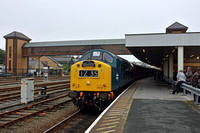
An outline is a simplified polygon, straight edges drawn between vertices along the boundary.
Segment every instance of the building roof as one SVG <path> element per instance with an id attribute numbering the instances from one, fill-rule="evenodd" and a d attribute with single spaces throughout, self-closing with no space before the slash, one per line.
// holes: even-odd
<path id="1" fill-rule="evenodd" d="M 178 22 L 176 22 L 174 23 L 168 27 L 167 26 L 166 31 L 180 30 L 182 30 L 186 32 L 188 28 L 189 27 L 185 26 L 182 24 Z"/>
<path id="2" fill-rule="evenodd" d="M 12 38 L 18 38 L 24 40 L 30 41 L 31 39 L 22 33 L 15 31 L 13 32 L 8 34 L 4 36 L 5 39 Z"/>
<path id="3" fill-rule="evenodd" d="M 105 45 L 120 44 L 125 44 L 125 39 L 102 39 L 98 40 L 79 40 L 63 41 L 58 41 L 42 42 L 33 42 L 27 43 L 22 47 L 49 47 L 53 46 L 51 47 L 56 46 L 73 46 L 88 45 Z"/>
<path id="4" fill-rule="evenodd" d="M 29 66 L 34 66 L 39 62 L 37 60 L 29 60 Z"/>

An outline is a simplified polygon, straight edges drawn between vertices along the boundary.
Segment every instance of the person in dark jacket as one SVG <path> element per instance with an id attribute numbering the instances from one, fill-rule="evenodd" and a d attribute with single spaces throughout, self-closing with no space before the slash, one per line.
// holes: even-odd
<path id="1" fill-rule="evenodd" d="M 194 87 L 197 87 L 198 85 L 198 80 L 200 76 L 200 67 L 198 67 L 196 72 L 194 74 L 191 81 L 191 85 Z"/>
<path id="2" fill-rule="evenodd" d="M 192 67 L 187 67 L 187 70 L 185 74 L 186 78 L 186 80 L 187 84 L 191 84 L 191 82 L 193 75 L 191 68 Z"/>

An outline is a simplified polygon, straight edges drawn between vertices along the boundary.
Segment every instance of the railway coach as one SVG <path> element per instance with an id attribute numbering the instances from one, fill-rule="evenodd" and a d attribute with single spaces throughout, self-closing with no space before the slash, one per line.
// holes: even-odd
<path id="1" fill-rule="evenodd" d="M 70 91 L 69 96 L 74 99 L 73 100 L 74 104 L 83 109 L 84 107 L 93 106 L 97 107 L 98 109 L 102 109 L 104 108 L 113 100 L 126 84 L 130 83 L 134 78 L 133 64 L 122 58 L 107 51 L 100 49 L 95 49 L 90 51 L 89 51 L 82 56 L 78 62 L 71 66 L 70 88 L 71 92 Z"/>

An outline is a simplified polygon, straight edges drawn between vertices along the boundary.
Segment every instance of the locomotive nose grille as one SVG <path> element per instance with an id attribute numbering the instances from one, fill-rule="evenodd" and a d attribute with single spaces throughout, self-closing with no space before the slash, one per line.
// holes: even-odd
<path id="1" fill-rule="evenodd" d="M 91 67 L 95 67 L 95 65 L 94 61 L 83 61 L 82 67 L 90 66 Z"/>

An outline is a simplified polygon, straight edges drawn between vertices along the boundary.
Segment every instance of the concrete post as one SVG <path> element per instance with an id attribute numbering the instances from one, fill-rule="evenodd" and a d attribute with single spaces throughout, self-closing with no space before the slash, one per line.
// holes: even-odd
<path id="1" fill-rule="evenodd" d="M 164 67 L 164 77 L 168 78 L 168 62 L 169 61 L 165 60 L 163 65 L 164 65 L 163 69 Z"/>
<path id="2" fill-rule="evenodd" d="M 185 69 L 184 68 L 184 48 L 185 47 L 182 46 L 178 47 L 178 71 L 181 70 Z"/>
<path id="3" fill-rule="evenodd" d="M 173 55 L 172 52 L 169 56 L 169 79 L 173 79 Z"/>

